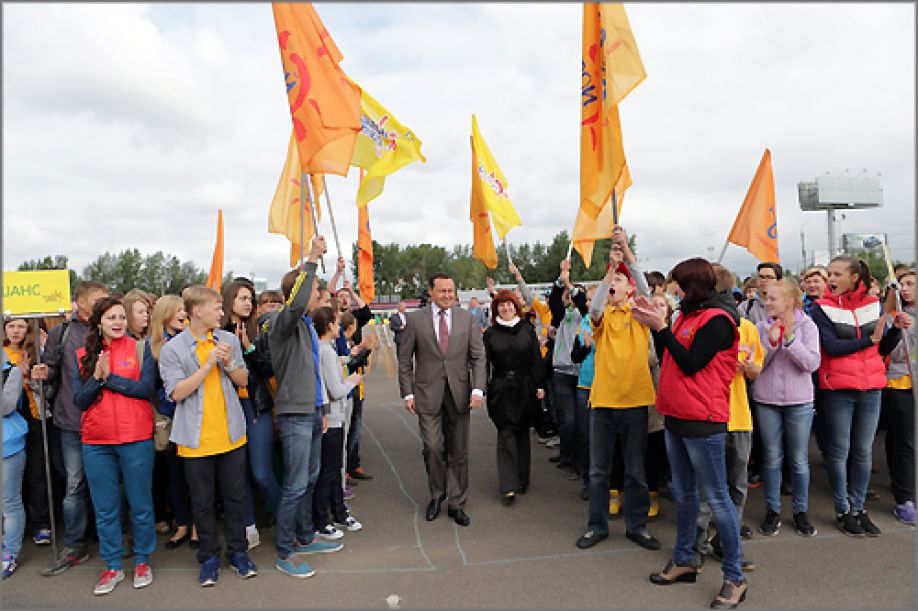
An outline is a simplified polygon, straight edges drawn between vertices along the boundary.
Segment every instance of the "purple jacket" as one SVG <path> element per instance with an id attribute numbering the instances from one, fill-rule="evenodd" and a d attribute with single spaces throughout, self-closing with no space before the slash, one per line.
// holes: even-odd
<path id="1" fill-rule="evenodd" d="M 794 317 L 794 332 L 795 338 L 789 346 L 779 343 L 777 347 L 772 347 L 768 337 L 768 330 L 775 320 L 770 317 L 756 325 L 766 352 L 762 371 L 752 387 L 754 401 L 761 404 L 784 406 L 811 403 L 814 399 L 813 379 L 812 373 L 820 367 L 820 349 L 818 327 L 802 310 L 796 310 Z"/>

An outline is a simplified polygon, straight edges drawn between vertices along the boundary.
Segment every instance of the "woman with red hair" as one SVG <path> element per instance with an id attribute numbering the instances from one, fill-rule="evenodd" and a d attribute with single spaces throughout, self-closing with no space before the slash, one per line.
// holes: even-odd
<path id="1" fill-rule="evenodd" d="M 539 402 L 544 396 L 541 352 L 539 342 L 532 325 L 522 317 L 522 306 L 512 291 L 504 289 L 497 292 L 491 303 L 492 324 L 483 335 L 489 369 L 487 396 L 488 414 L 498 430 L 497 449 L 497 464 L 500 492 L 506 505 L 513 505 L 517 493 L 524 494 L 529 486 L 530 470 L 530 450 L 529 429 L 540 407 Z"/>

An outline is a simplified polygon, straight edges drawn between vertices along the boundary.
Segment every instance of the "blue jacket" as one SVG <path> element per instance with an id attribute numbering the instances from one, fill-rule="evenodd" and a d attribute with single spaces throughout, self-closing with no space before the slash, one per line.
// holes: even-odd
<path id="1" fill-rule="evenodd" d="M 3 457 L 7 458 L 16 454 L 25 448 L 25 440 L 28 429 L 28 424 L 21 414 L 18 408 L 22 399 L 23 377 L 21 369 L 12 365 L 7 359 L 4 351 L 2 367 L 3 375 L 6 379 L 2 389 L 2 405 L 0 405 L 0 411 L 3 415 L 2 429 Z"/>

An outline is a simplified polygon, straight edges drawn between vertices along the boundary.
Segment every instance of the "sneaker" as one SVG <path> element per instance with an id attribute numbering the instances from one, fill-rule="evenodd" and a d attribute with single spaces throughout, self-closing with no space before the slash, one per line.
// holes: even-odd
<path id="1" fill-rule="evenodd" d="M 655 551 L 660 549 L 661 545 L 657 540 L 644 529 L 642 529 L 631 532 L 625 532 L 627 538 L 646 549 Z"/>
<path id="2" fill-rule="evenodd" d="M 755 570 L 755 563 L 751 560 L 743 556 L 741 559 L 741 567 L 744 572 L 751 572 Z"/>
<path id="3" fill-rule="evenodd" d="M 622 504 L 621 491 L 612 489 L 610 490 L 609 513 L 609 517 L 616 518 L 620 517 Z"/>
<path id="4" fill-rule="evenodd" d="M 2 557 L 2 578 L 5 579 L 11 576 L 18 566 L 18 555 L 4 553 Z"/>
<path id="5" fill-rule="evenodd" d="M 54 576 L 64 572 L 73 566 L 85 563 L 89 558 L 89 553 L 85 550 L 76 550 L 71 548 L 65 547 L 60 553 L 55 563 L 42 569 L 42 575 L 47 576 Z"/>
<path id="6" fill-rule="evenodd" d="M 654 519 L 658 517 L 660 508 L 657 492 L 649 492 L 650 506 L 648 512 L 648 519 Z"/>
<path id="7" fill-rule="evenodd" d="M 576 546 L 581 549 L 587 549 L 595 545 L 602 540 L 608 538 L 608 533 L 599 533 L 589 530 L 576 541 Z"/>
<path id="8" fill-rule="evenodd" d="M 255 525 L 251 525 L 246 527 L 246 537 L 248 544 L 248 550 L 251 550 L 260 545 L 260 536 L 256 526 Z"/>
<path id="9" fill-rule="evenodd" d="M 299 564 L 294 564 L 290 557 L 287 558 L 279 558 L 275 564 L 275 568 L 281 572 L 296 578 L 307 578 L 313 576 L 315 572 L 308 563 L 304 561 Z"/>
<path id="10" fill-rule="evenodd" d="M 793 519 L 796 534 L 806 537 L 811 537 L 817 535 L 817 530 L 809 521 L 806 512 L 793 513 Z"/>
<path id="11" fill-rule="evenodd" d="M 770 536 L 774 536 L 778 534 L 781 524 L 780 516 L 776 511 L 768 510 L 764 519 L 760 527 L 760 531 L 763 535 Z"/>
<path id="12" fill-rule="evenodd" d="M 748 484 L 748 488 L 753 489 L 757 488 L 763 485 L 764 482 L 759 474 L 750 474 L 747 481 Z"/>
<path id="13" fill-rule="evenodd" d="M 317 536 L 322 538 L 328 541 L 332 541 L 340 539 L 344 536 L 344 533 L 331 524 L 328 524 L 317 530 Z"/>
<path id="14" fill-rule="evenodd" d="M 898 521 L 907 525 L 915 526 L 916 522 L 916 511 L 915 504 L 911 501 L 907 501 L 907 502 L 897 505 L 893 513 L 893 514 Z"/>
<path id="15" fill-rule="evenodd" d="M 354 479 L 357 480 L 372 480 L 373 476 L 370 475 L 365 472 L 362 467 L 358 467 L 348 474 Z"/>
<path id="16" fill-rule="evenodd" d="M 354 498 L 354 493 L 351 487 L 350 486 L 346 486 L 344 487 L 343 496 L 344 500 L 350 500 Z"/>
<path id="17" fill-rule="evenodd" d="M 308 544 L 298 544 L 293 554 L 306 555 L 320 553 L 331 553 L 339 551 L 343 548 L 343 544 L 327 542 L 316 539 Z"/>
<path id="18" fill-rule="evenodd" d="M 199 576 L 199 585 L 205 587 L 214 586 L 219 580 L 219 574 L 220 562 L 219 557 L 215 555 L 207 559 L 202 565 Z"/>
<path id="19" fill-rule="evenodd" d="M 151 567 L 146 563 L 142 563 L 135 566 L 134 572 L 133 585 L 134 588 L 142 588 L 150 585 L 153 581 L 153 573 Z"/>
<path id="20" fill-rule="evenodd" d="M 858 519 L 849 511 L 842 514 L 837 514 L 836 518 L 839 529 L 844 533 L 850 536 L 859 537 L 865 536 L 865 532 Z"/>
<path id="21" fill-rule="evenodd" d="M 537 442 L 541 444 L 546 444 L 550 439 L 551 438 L 547 437 L 537 436 Z"/>
<path id="22" fill-rule="evenodd" d="M 866 510 L 864 510 L 855 515 L 865 534 L 870 537 L 877 537 L 881 535 L 881 531 L 871 520 Z"/>
<path id="23" fill-rule="evenodd" d="M 34 535 L 33 540 L 34 543 L 39 546 L 43 546 L 50 545 L 52 542 L 51 531 L 48 529 L 41 529 Z"/>
<path id="24" fill-rule="evenodd" d="M 243 552 L 236 552 L 231 555 L 230 562 L 230 566 L 237 574 L 241 578 L 245 579 L 257 576 L 257 567 L 250 559 L 247 553 Z"/>
<path id="25" fill-rule="evenodd" d="M 560 437 L 556 435 L 556 436 L 551 437 L 546 443 L 546 447 L 555 447 L 560 445 Z"/>
<path id="26" fill-rule="evenodd" d="M 99 581 L 95 587 L 93 593 L 96 595 L 104 595 L 113 591 L 117 585 L 119 583 L 124 580 L 125 576 L 123 570 L 114 571 L 112 570 L 105 570 L 100 576 Z"/>
<path id="27" fill-rule="evenodd" d="M 336 520 L 334 525 L 339 525 L 345 528 L 350 532 L 354 532 L 362 530 L 363 526 L 356 518 L 352 516 L 348 516 L 344 521 L 340 521 Z"/>
<path id="28" fill-rule="evenodd" d="M 742 539 L 751 540 L 753 537 L 753 530 L 747 525 L 741 525 L 740 530 L 740 535 Z"/>

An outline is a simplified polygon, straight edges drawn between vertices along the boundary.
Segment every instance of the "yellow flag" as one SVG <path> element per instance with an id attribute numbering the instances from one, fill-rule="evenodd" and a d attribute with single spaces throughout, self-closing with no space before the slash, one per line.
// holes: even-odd
<path id="1" fill-rule="evenodd" d="M 572 237 L 573 247 L 581 256 L 586 267 L 590 267 L 595 240 L 611 238 L 613 225 L 612 201 L 611 196 L 602 208 L 598 217 L 594 219 L 583 211 L 579 209 Z M 617 207 L 620 214 L 626 189 L 633 183 L 626 163 L 615 187 Z"/>
<path id="2" fill-rule="evenodd" d="M 490 213 L 492 222 L 499 239 L 503 239 L 509 230 L 514 226 L 522 224 L 511 202 L 508 191 L 508 183 L 487 146 L 478 128 L 477 120 L 473 114 L 472 119 L 472 144 L 473 154 L 476 159 L 476 168 L 477 174 L 473 179 L 473 183 L 476 179 L 481 185 L 480 193 L 485 207 Z"/>
<path id="3" fill-rule="evenodd" d="M 482 191 L 482 181 L 478 179 L 478 162 L 473 142 L 472 149 L 472 182 L 470 204 L 470 220 L 473 224 L 473 256 L 481 261 L 489 268 L 494 269 L 497 265 L 497 257 L 491 229 L 491 222 Z"/>
<path id="4" fill-rule="evenodd" d="M 357 196 L 357 207 L 362 207 L 382 193 L 386 176 L 417 160 L 427 162 L 420 150 L 422 143 L 413 132 L 402 124 L 376 100 L 361 88 L 362 127 L 357 139 L 351 165 L 362 168 L 366 173 L 360 185 Z"/>
<path id="5" fill-rule="evenodd" d="M 602 31 L 602 38 L 601 42 L 606 80 L 604 104 L 608 107 L 617 105 L 639 84 L 646 78 L 646 73 L 623 3 L 600 3 L 599 8 Z"/>
<path id="6" fill-rule="evenodd" d="M 748 191 L 728 237 L 728 241 L 745 248 L 761 262 L 780 262 L 778 252 L 775 192 L 770 150 L 766 148 Z"/>
<path id="7" fill-rule="evenodd" d="M 294 133 L 291 135 L 286 162 L 279 180 L 269 212 L 268 227 L 268 232 L 287 236 L 291 243 L 290 262 L 291 268 L 299 263 L 300 240 L 301 234 L 301 176 L 297 144 Z M 313 229 L 308 196 L 306 202 L 306 212 L 304 244 L 308 244 L 313 235 Z"/>

